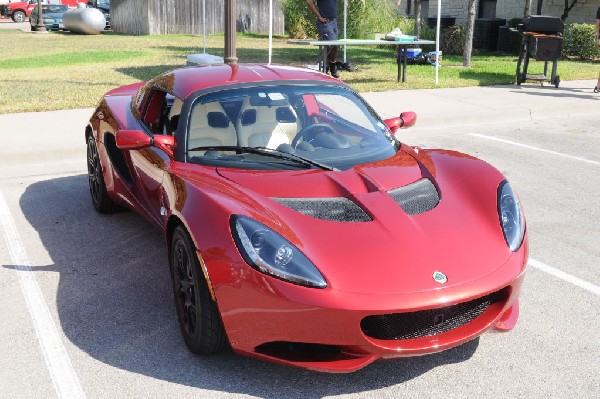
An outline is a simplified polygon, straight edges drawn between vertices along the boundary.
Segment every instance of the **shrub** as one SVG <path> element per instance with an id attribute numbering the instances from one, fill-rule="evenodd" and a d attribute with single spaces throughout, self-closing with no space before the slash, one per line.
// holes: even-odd
<path id="1" fill-rule="evenodd" d="M 400 16 L 394 2 L 387 0 L 348 0 L 347 33 L 348 38 L 365 38 L 372 33 L 388 33 L 396 27 L 409 34 L 413 31 L 414 20 Z M 314 17 L 304 0 L 282 0 L 282 5 L 287 33 L 294 38 L 314 38 L 318 36 Z M 339 35 L 343 38 L 343 3 L 340 2 L 338 8 L 338 21 Z"/>
<path id="2" fill-rule="evenodd" d="M 562 56 L 570 56 L 577 57 L 581 59 L 594 59 L 599 57 L 600 53 L 597 46 L 596 29 L 594 25 L 590 24 L 574 24 L 565 24 L 563 48 Z"/>
<path id="3" fill-rule="evenodd" d="M 455 25 L 447 28 L 442 29 L 440 37 L 440 48 L 443 54 L 450 55 L 462 55 L 463 53 L 466 31 L 465 26 L 461 25 Z"/>

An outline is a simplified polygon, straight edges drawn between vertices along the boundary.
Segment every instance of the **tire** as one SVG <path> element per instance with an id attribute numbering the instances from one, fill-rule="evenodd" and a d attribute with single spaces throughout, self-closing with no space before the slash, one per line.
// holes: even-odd
<path id="1" fill-rule="evenodd" d="M 12 20 L 15 22 L 20 23 L 25 21 L 26 15 L 23 11 L 17 10 L 12 15 Z"/>
<path id="2" fill-rule="evenodd" d="M 33 32 L 37 31 L 37 28 L 35 26 L 31 25 L 30 28 L 31 26 L 31 31 Z"/>
<path id="3" fill-rule="evenodd" d="M 120 209 L 110 198 L 107 193 L 106 186 L 104 180 L 101 164 L 94 137 L 91 136 L 88 138 L 87 151 L 88 181 L 93 205 L 96 210 L 101 213 L 112 213 Z"/>
<path id="4" fill-rule="evenodd" d="M 182 226 L 178 226 L 175 230 L 172 237 L 169 257 L 176 309 L 181 332 L 187 346 L 192 353 L 202 355 L 216 354 L 223 351 L 228 343 L 216 303 L 212 300 L 210 292 L 199 263 L 193 243 L 188 233 Z"/>

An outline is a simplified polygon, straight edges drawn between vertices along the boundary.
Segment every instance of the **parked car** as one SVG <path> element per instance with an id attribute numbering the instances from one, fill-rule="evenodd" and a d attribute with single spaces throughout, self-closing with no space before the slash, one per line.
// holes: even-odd
<path id="1" fill-rule="evenodd" d="M 214 354 L 230 345 L 235 352 L 279 363 L 322 371 L 343 372 L 357 370 L 376 360 L 428 354 L 458 346 L 490 330 L 508 331 L 515 326 L 519 312 L 519 298 L 529 252 L 524 217 L 517 197 L 506 178 L 492 166 L 472 156 L 449 150 L 412 147 L 398 140 L 399 128 L 414 125 L 417 116 L 410 111 L 384 121 L 350 86 L 316 71 L 288 66 L 212 65 L 174 70 L 151 80 L 110 90 L 101 100 L 86 129 L 89 188 L 93 207 L 100 212 L 112 212 L 124 206 L 136 210 L 165 234 L 177 316 L 185 343 L 194 354 Z"/>
<path id="2" fill-rule="evenodd" d="M 48 30 L 60 30 L 64 29 L 63 20 L 63 14 L 70 9 L 64 5 L 59 5 L 50 4 L 46 5 L 42 5 L 42 18 L 44 26 Z M 36 31 L 39 19 L 38 7 L 36 6 L 32 11 L 29 19 L 30 21 L 31 31 Z"/>
<path id="3" fill-rule="evenodd" d="M 27 0 L 29 1 L 13 2 L 5 4 L 4 8 L 5 16 L 12 18 L 14 22 L 24 22 L 30 15 L 33 9 L 37 6 L 38 2 L 37 0 Z M 69 7 L 76 7 L 79 0 L 42 0 L 42 4 L 62 4 Z"/>

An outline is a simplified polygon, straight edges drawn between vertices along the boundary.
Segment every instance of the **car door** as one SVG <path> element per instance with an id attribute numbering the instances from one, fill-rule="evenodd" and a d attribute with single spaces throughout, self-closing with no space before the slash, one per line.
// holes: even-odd
<path id="1" fill-rule="evenodd" d="M 140 203 L 152 221 L 162 227 L 165 223 L 165 191 L 162 184 L 165 172 L 169 169 L 172 160 L 171 155 L 155 145 L 144 149 L 130 151 L 130 159 L 133 171 L 133 177 L 136 194 Z M 161 120 L 167 100 L 167 93 L 161 90 L 153 89 L 148 95 L 148 99 L 141 116 L 140 122 L 149 134 L 154 135 L 162 134 L 162 127 Z"/>

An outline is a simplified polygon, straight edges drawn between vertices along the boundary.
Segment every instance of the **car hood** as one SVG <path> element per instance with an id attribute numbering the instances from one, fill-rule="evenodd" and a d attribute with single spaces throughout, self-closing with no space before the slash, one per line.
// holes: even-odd
<path id="1" fill-rule="evenodd" d="M 497 210 L 497 189 L 504 176 L 481 160 L 452 151 L 434 150 L 416 152 L 404 146 L 396 155 L 386 160 L 358 166 L 346 171 L 328 171 L 314 170 L 266 172 L 218 168 L 218 173 L 240 192 L 239 203 L 247 208 L 248 214 L 283 235 L 307 255 L 327 279 L 329 287 L 342 291 L 360 293 L 395 293 L 441 289 L 440 284 L 431 277 L 438 270 L 447 276 L 446 287 L 465 283 L 491 273 L 503 265 L 512 254 L 504 241 Z M 286 200 L 309 200 L 318 207 L 321 202 L 339 198 L 353 202 L 369 216 L 367 221 L 333 221 L 311 216 L 295 209 Z M 392 194 L 399 188 L 410 188 L 422 181 L 429 182 L 439 200 L 433 205 L 406 211 Z M 407 191 L 417 205 L 431 195 L 418 190 L 411 193 Z M 324 207 L 335 212 L 338 205 Z"/>

